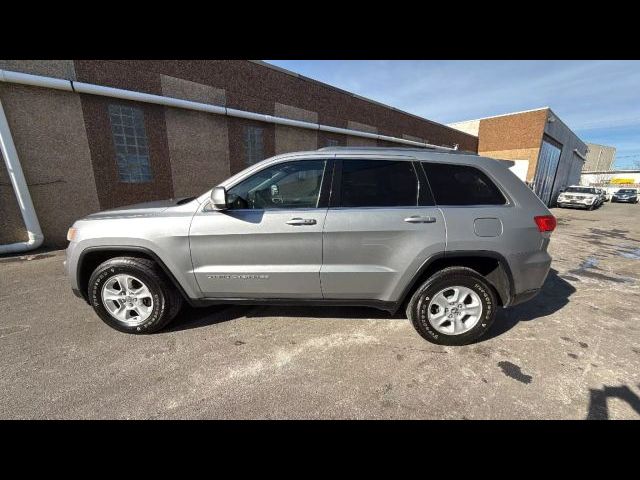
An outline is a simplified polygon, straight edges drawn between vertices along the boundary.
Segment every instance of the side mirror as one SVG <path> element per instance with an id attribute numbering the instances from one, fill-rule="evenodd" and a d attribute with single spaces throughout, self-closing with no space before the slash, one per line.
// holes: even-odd
<path id="1" fill-rule="evenodd" d="M 214 187 L 211 193 L 211 197 L 212 205 L 215 210 L 224 210 L 228 209 L 227 197 L 227 193 L 225 187 Z"/>

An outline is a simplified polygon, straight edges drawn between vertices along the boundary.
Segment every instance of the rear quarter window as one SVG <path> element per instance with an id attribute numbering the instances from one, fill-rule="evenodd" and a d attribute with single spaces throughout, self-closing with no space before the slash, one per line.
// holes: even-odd
<path id="1" fill-rule="evenodd" d="M 507 200 L 492 180 L 483 172 L 477 168 L 471 166 L 421 162 L 434 195 L 436 204 L 441 205 L 463 206 L 480 205 L 505 205 Z"/>

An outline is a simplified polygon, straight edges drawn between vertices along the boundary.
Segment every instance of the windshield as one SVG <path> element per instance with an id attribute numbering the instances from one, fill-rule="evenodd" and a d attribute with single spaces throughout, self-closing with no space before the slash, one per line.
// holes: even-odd
<path id="1" fill-rule="evenodd" d="M 621 189 L 616 193 L 621 194 L 634 194 L 637 192 L 633 189 Z"/>
<path id="2" fill-rule="evenodd" d="M 565 190 L 565 192 L 570 193 L 577 193 L 596 194 L 595 189 L 586 187 L 570 187 Z"/>

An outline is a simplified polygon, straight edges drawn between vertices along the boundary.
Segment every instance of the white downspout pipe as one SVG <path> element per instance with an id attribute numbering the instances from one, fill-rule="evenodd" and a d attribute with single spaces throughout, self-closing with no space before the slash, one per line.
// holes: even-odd
<path id="1" fill-rule="evenodd" d="M 22 215 L 28 235 L 28 240 L 24 242 L 0 245 L 0 254 L 11 253 L 18 253 L 36 249 L 42 244 L 44 239 L 32 201 L 11 134 L 4 110 L 0 100 L 0 147 L 6 166 Z"/>
<path id="2" fill-rule="evenodd" d="M 263 114 L 170 97 L 92 84 L 4 70 L 0 70 L 0 81 L 55 89 L 142 102 L 187 109 L 240 118 L 313 130 L 332 132 L 352 136 L 382 140 L 390 142 L 420 147 L 454 151 L 459 149 L 457 145 L 452 148 L 432 144 L 356 130 L 343 128 Z"/>

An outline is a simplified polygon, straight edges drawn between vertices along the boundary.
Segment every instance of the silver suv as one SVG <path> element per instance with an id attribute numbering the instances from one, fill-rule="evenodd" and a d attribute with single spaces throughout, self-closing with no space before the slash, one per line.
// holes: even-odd
<path id="1" fill-rule="evenodd" d="M 193 306 L 217 304 L 284 304 L 373 306 L 393 313 L 403 308 L 420 335 L 434 343 L 459 346 L 476 340 L 490 328 L 498 308 L 514 305 L 535 296 L 545 280 L 552 260 L 546 251 L 556 220 L 532 191 L 501 162 L 465 153 L 423 149 L 330 147 L 314 151 L 278 155 L 247 168 L 199 197 L 147 203 L 96 213 L 74 223 L 69 232 L 66 267 L 75 294 L 86 300 L 109 326 L 128 333 L 150 333 L 163 328 L 178 312 L 184 300 Z"/>

